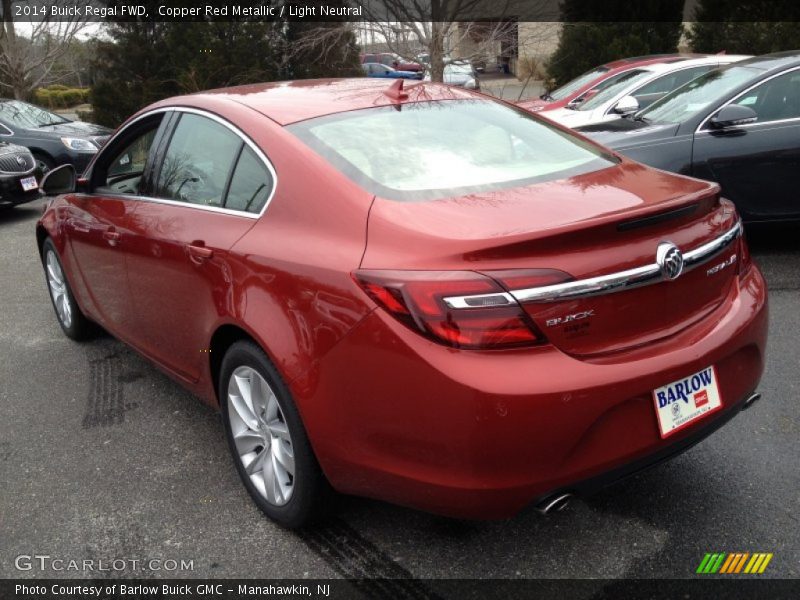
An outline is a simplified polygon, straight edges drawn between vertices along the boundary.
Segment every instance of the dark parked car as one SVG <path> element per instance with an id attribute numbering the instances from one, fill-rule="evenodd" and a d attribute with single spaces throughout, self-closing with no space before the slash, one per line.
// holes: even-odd
<path id="1" fill-rule="evenodd" d="M 405 71 L 397 70 L 389 66 L 378 63 L 365 63 L 361 65 L 363 70 L 367 77 L 402 79 L 420 79 L 424 76 L 422 72 Z"/>
<path id="2" fill-rule="evenodd" d="M 800 53 L 795 51 L 756 57 L 707 73 L 666 96 L 630 118 L 579 128 L 577 130 L 634 159 L 655 167 L 721 183 L 723 196 L 734 201 L 745 221 L 800 220 L 800 201 L 796 192 L 800 184 Z"/>
<path id="3" fill-rule="evenodd" d="M 39 197 L 39 184 L 42 174 L 29 150 L 24 147 L 0 141 L 0 208 L 8 207 L 27 202 Z"/>
<path id="4" fill-rule="evenodd" d="M 0 140 L 12 141 L 16 144 L 27 147 L 32 153 L 44 173 L 61 164 L 72 164 L 78 173 L 82 172 L 93 156 L 113 131 L 100 125 L 70 120 L 31 104 L 17 100 L 0 99 Z"/>

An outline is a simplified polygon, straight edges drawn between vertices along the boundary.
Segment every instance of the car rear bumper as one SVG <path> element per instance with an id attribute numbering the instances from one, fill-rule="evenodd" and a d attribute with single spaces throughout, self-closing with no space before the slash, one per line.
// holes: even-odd
<path id="1" fill-rule="evenodd" d="M 672 456 L 698 442 L 737 413 L 757 385 L 763 370 L 767 330 L 766 284 L 754 265 L 719 307 L 700 324 L 660 342 L 637 349 L 587 360 L 572 357 L 549 345 L 523 351 L 469 352 L 444 347 L 423 339 L 380 310 L 375 310 L 321 360 L 317 367 L 291 385 L 321 464 L 332 485 L 342 492 L 368 496 L 447 515 L 466 518 L 504 518 L 512 515 L 531 503 L 560 491 L 584 493 Z M 660 437 L 651 390 L 710 366 L 716 366 L 723 407 L 665 439 Z"/>

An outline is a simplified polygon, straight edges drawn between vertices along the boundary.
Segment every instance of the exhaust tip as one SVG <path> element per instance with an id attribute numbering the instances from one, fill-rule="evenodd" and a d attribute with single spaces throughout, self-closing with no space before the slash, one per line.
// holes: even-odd
<path id="1" fill-rule="evenodd" d="M 761 397 L 761 393 L 755 392 L 746 399 L 742 408 L 742 410 L 746 410 L 755 404 Z"/>
<path id="2" fill-rule="evenodd" d="M 574 496 L 569 493 L 560 493 L 546 498 L 536 505 L 536 510 L 541 514 L 546 515 L 564 510 L 568 505 Z"/>

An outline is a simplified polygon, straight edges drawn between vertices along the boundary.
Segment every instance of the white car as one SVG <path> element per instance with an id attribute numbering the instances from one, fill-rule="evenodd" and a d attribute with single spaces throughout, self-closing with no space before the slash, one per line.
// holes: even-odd
<path id="1" fill-rule="evenodd" d="M 701 75 L 720 66 L 739 61 L 750 57 L 745 55 L 715 55 L 710 57 L 695 58 L 674 62 L 648 65 L 632 69 L 605 88 L 589 90 L 580 101 L 571 104 L 566 107 L 537 113 L 542 116 L 571 128 L 613 120 L 641 110 L 668 93 Z"/>
<path id="2" fill-rule="evenodd" d="M 453 61 L 445 64 L 443 74 L 443 83 L 468 89 L 480 90 L 480 85 L 475 71 L 471 63 L 467 61 Z M 430 81 L 430 73 L 426 73 L 425 80 Z"/>

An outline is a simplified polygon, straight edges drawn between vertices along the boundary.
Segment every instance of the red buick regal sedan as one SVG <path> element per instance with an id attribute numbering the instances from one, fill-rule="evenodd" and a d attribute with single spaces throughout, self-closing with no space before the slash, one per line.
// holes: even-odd
<path id="1" fill-rule="evenodd" d="M 51 171 L 42 187 L 52 198 L 35 230 L 55 313 L 66 336 L 80 340 L 99 324 L 220 411 L 234 463 L 249 493 L 266 514 L 285 526 L 298 526 L 322 513 L 332 489 L 464 518 L 504 518 L 531 504 L 546 512 L 562 507 L 567 500 L 670 457 L 696 443 L 754 401 L 764 362 L 767 322 L 766 283 L 747 251 L 738 214 L 715 185 L 645 167 L 516 107 L 472 92 L 430 83 L 414 85 L 359 79 L 274 83 L 219 90 L 158 102 L 130 118 L 100 151 L 79 180 L 69 166 Z"/>

